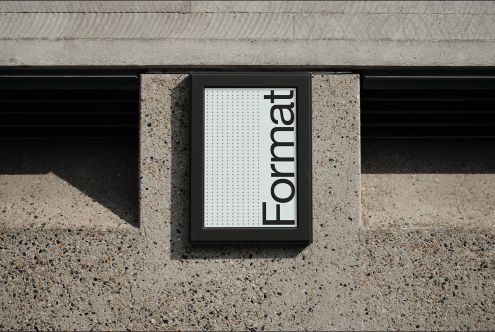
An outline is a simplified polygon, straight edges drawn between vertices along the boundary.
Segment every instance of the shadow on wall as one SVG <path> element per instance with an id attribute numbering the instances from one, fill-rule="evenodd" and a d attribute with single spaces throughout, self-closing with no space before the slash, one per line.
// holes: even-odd
<path id="1" fill-rule="evenodd" d="M 226 244 L 218 245 L 189 245 L 189 136 L 190 132 L 189 113 L 189 78 L 186 78 L 171 91 L 171 160 L 172 164 L 171 177 L 171 217 L 170 221 L 171 227 L 171 259 L 175 260 L 192 259 L 229 259 L 270 258 L 275 259 L 294 258 L 300 254 L 307 245 L 259 245 L 255 244 L 245 245 Z M 193 209 L 195 202 L 191 202 Z"/>
<path id="2" fill-rule="evenodd" d="M 362 140 L 362 174 L 495 174 L 495 140 L 488 139 L 484 140 L 453 139 L 451 140 Z"/>
<path id="3" fill-rule="evenodd" d="M 0 141 L 0 155 L 3 159 L 0 163 L 0 175 L 20 175 L 47 174 L 51 172 L 79 190 L 96 202 L 105 207 L 120 218 L 135 227 L 139 227 L 138 188 L 138 176 L 139 142 L 136 138 L 126 140 L 34 140 Z M 57 195 L 64 195 L 60 191 Z"/>

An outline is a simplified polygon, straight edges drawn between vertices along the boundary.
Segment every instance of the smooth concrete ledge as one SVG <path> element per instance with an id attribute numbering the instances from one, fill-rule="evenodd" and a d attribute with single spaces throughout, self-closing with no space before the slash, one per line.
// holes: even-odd
<path id="1" fill-rule="evenodd" d="M 494 14 L 372 14 L 284 13 L 192 13 L 188 14 L 174 13 L 0 13 L 0 40 L 72 40 L 83 39 L 98 40 L 175 39 L 201 39 L 210 40 L 227 39 L 234 43 L 239 40 L 253 40 L 268 39 L 273 41 L 290 39 L 299 40 L 343 40 L 390 41 L 494 41 L 495 35 Z"/>
<path id="2" fill-rule="evenodd" d="M 230 66 L 274 66 L 309 67 L 314 66 L 355 68 L 368 66 L 383 67 L 423 67 L 434 66 L 449 67 L 464 66 L 495 67 L 493 52 L 495 41 L 400 41 L 380 40 L 376 41 L 362 40 L 204 40 L 80 40 L 5 40 L 1 41 L 0 56 L 0 67 L 11 68 L 20 67 L 52 67 L 61 66 L 68 67 L 97 66 L 101 67 L 112 66 L 164 67 L 169 66 L 223 67 Z"/>
<path id="3" fill-rule="evenodd" d="M 279 13 L 194 13 L 190 14 L 170 13 L 32 13 L 0 14 L 0 40 L 12 39 L 17 40 L 75 40 L 79 39 L 102 40 L 154 40 L 199 39 L 209 40 L 222 39 L 232 40 L 253 39 L 291 39 L 293 35 L 293 20 L 291 14 Z"/>
<path id="4" fill-rule="evenodd" d="M 495 13 L 495 7 L 494 2 L 482 1 L 373 1 L 192 1 L 191 6 L 191 11 L 196 12 L 275 12 L 302 13 L 306 12 L 317 13 L 386 13 L 402 13 L 400 14 L 415 13 L 423 14 L 432 13 L 444 14 L 451 13 Z"/>
<path id="5" fill-rule="evenodd" d="M 147 1 L 142 1 L 0 1 L 0 12 L 7 13 L 98 13 L 103 13 L 107 12 L 116 13 L 127 12 L 131 13 L 148 12 L 160 13 L 167 12 L 191 12 L 191 1 Z"/>
<path id="6" fill-rule="evenodd" d="M 495 6 L 493 2 L 487 1 L 158 1 L 153 1 L 0 1 L 0 12 L 19 12 L 23 13 L 34 12 L 84 12 L 179 12 L 183 13 L 194 12 L 269 12 L 302 13 L 308 12 L 317 13 L 371 13 L 390 14 L 394 13 L 405 14 L 474 14 L 495 13 Z"/>

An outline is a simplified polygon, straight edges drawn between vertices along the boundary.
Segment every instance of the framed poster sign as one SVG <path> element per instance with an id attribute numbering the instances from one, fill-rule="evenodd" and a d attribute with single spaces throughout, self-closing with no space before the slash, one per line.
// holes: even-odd
<path id="1" fill-rule="evenodd" d="M 311 138 L 311 76 L 307 74 L 201 74 L 191 74 L 191 85 L 190 230 L 190 243 L 310 243 L 312 239 Z"/>

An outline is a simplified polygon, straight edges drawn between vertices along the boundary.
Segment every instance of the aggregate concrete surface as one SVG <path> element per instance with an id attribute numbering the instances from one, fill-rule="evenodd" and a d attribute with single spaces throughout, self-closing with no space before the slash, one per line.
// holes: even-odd
<path id="1" fill-rule="evenodd" d="M 495 238 L 493 208 L 493 186 L 495 166 L 494 140 L 363 140 L 362 145 L 362 217 L 363 225 L 360 235 L 360 264 L 363 274 L 360 290 L 365 307 L 364 322 L 365 330 L 493 330 L 495 325 L 493 321 L 495 301 Z"/>
<path id="2" fill-rule="evenodd" d="M 74 227 L 72 223 L 61 224 L 57 227 L 42 227 L 24 215 L 24 221 L 18 221 L 19 215 L 2 226 L 0 238 L 1 248 L 2 287 L 0 297 L 0 329 L 147 330 L 151 329 L 276 330 L 298 330 L 361 329 L 364 309 L 357 296 L 356 280 L 362 275 L 358 265 L 359 246 L 358 237 L 360 197 L 359 75 L 313 75 L 313 147 L 314 243 L 308 246 L 232 245 L 192 245 L 187 244 L 188 224 L 188 195 L 189 79 L 187 75 L 143 75 L 141 97 L 140 185 L 140 227 L 91 227 Z M 60 170 L 55 169 L 54 174 L 65 179 Z M 93 205 L 93 211 L 101 208 Z"/>
<path id="3" fill-rule="evenodd" d="M 489 205 L 493 190 L 486 184 L 493 173 L 493 149 L 490 141 L 362 142 L 362 166 L 360 161 L 358 76 L 352 75 L 313 75 L 313 135 L 314 243 L 308 246 L 191 246 L 187 244 L 188 202 L 188 75 L 146 75 L 142 78 L 141 151 L 138 157 L 137 143 L 117 141 L 25 142 L 5 141 L 0 144 L 0 221 L 0 330 L 81 330 L 311 330 L 398 330 L 493 330 L 495 295 L 495 234 Z M 361 194 L 363 213 L 363 224 L 358 232 Z M 429 204 L 431 200 L 453 206 L 448 209 Z M 141 191 L 141 212 L 136 204 L 139 187 Z"/>
<path id="4" fill-rule="evenodd" d="M 19 140 L 19 141 L 0 141 L 0 153 L 2 157 L 0 164 L 0 222 L 2 227 L 24 229 L 29 227 L 54 228 L 126 228 L 139 225 L 138 192 L 138 143 L 128 140 L 93 140 Z"/>
<path id="5" fill-rule="evenodd" d="M 359 293 L 363 297 L 364 313 L 364 330 L 494 330 L 495 284 L 494 270 L 495 264 L 495 233 L 492 228 L 475 230 L 450 228 L 441 230 L 363 230 L 360 234 L 361 249 L 359 262 L 364 276 L 360 282 Z"/>
<path id="6" fill-rule="evenodd" d="M 362 145 L 362 225 L 371 229 L 401 228 L 406 229 L 426 228 L 442 229 L 451 227 L 494 228 L 495 170 L 495 140 L 363 140 Z"/>

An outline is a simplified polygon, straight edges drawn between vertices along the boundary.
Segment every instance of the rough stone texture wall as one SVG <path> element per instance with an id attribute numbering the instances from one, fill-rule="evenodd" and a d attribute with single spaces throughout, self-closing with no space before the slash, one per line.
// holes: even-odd
<path id="1" fill-rule="evenodd" d="M 495 171 L 495 153 L 493 140 L 458 139 L 454 140 L 363 140 L 362 145 L 362 223 L 366 229 L 443 229 L 455 227 L 474 229 L 493 228 L 494 222 Z"/>
<path id="2" fill-rule="evenodd" d="M 188 66 L 281 66 L 288 67 L 311 66 L 315 68 L 327 67 L 400 66 L 494 66 L 495 6 L 491 1 L 1 1 L 0 6 L 0 66 L 10 67 L 25 66 L 136 66 L 140 67 L 165 66 L 183 67 Z"/>
<path id="3" fill-rule="evenodd" d="M 361 275 L 358 265 L 359 246 L 358 239 L 360 190 L 359 109 L 359 75 L 313 75 L 313 143 L 314 243 L 308 246 L 206 245 L 191 246 L 187 243 L 188 225 L 188 191 L 189 81 L 187 75 L 142 75 L 140 179 L 141 211 L 139 228 L 79 228 L 23 229 L 3 226 L 0 238 L 1 248 L 0 329 L 37 329 L 120 330 L 176 329 L 295 330 L 362 329 L 363 309 L 357 293 L 357 282 Z"/>
<path id="4" fill-rule="evenodd" d="M 452 227 L 445 229 L 413 229 L 361 230 L 360 235 L 361 246 L 360 263 L 364 278 L 358 290 L 363 297 L 363 330 L 494 330 L 495 294 L 495 233 L 493 228 L 469 229 Z"/>
<path id="5" fill-rule="evenodd" d="M 4 228 L 25 230 L 32 227 L 36 230 L 58 228 L 75 229 L 83 227 L 103 229 L 130 228 L 139 225 L 138 192 L 138 142 L 127 140 L 70 140 L 1 140 L 0 145 L 0 153 L 3 157 L 0 163 L 0 225 Z"/>
<path id="6" fill-rule="evenodd" d="M 495 158 L 492 140 L 430 140 L 408 141 L 371 140 L 362 142 L 362 217 L 360 265 L 364 278 L 359 291 L 363 296 L 365 330 L 403 329 L 410 330 L 493 330 L 495 326 L 493 319 L 495 308 L 495 236 L 493 210 Z"/>
<path id="7" fill-rule="evenodd" d="M 127 198 L 115 203 L 116 191 L 127 190 L 118 177 L 137 176 L 124 170 L 129 164 L 117 142 L 100 143 L 98 149 L 82 142 L 61 161 L 60 150 L 71 150 L 71 145 L 62 141 L 48 149 L 34 146 L 23 152 L 21 143 L 1 143 L 0 152 L 9 162 L 1 161 L 0 170 L 0 329 L 115 330 L 185 329 L 286 330 L 322 329 L 389 330 L 492 330 L 495 302 L 495 236 L 490 201 L 493 189 L 478 180 L 493 177 L 493 151 L 491 142 L 407 143 L 359 142 L 359 85 L 357 75 L 313 75 L 313 139 L 314 243 L 308 246 L 191 246 L 187 244 L 188 208 L 188 75 L 143 75 L 142 79 L 141 154 L 140 160 L 141 216 L 139 227 L 122 225 L 133 213 Z M 101 185 L 111 193 L 107 197 L 88 182 L 109 172 L 94 166 L 99 162 L 115 171 Z M 440 206 L 417 203 L 443 194 L 450 210 L 440 210 L 441 223 L 430 210 Z M 46 208 L 45 203 L 55 204 L 56 213 L 37 216 L 35 212 Z M 360 193 L 366 220 L 358 231 Z M 18 202 L 10 197 L 11 192 L 26 200 Z M 439 178 L 425 183 L 420 175 Z M 477 209 L 456 194 L 479 205 Z M 360 150 L 363 146 L 363 160 L 361 165 Z M 380 184 L 373 182 L 379 174 Z"/>

